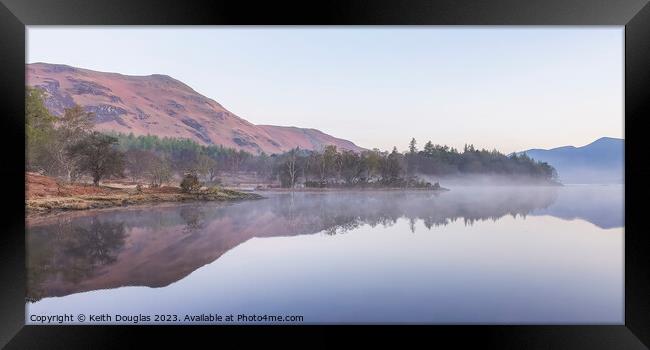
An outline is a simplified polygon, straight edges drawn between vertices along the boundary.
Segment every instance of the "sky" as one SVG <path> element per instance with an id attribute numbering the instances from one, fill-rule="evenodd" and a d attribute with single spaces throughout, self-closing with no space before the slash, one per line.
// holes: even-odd
<path id="1" fill-rule="evenodd" d="M 198 92 L 216 101 L 235 114 L 253 123 L 315 128 L 334 136 L 350 140 L 363 147 L 406 150 L 413 136 L 421 148 L 427 140 L 461 149 L 467 143 L 482 148 L 499 150 L 506 153 L 534 148 L 549 148 L 568 145 L 583 146 L 603 136 L 623 138 L 624 116 L 624 26 L 574 27 L 447 27 L 429 26 L 383 27 L 362 26 L 352 27 L 240 27 L 218 26 L 165 27 L 147 26 L 137 27 L 31 26 L 27 28 L 27 61 L 65 64 L 81 68 L 132 75 L 166 74 L 184 82 Z"/>

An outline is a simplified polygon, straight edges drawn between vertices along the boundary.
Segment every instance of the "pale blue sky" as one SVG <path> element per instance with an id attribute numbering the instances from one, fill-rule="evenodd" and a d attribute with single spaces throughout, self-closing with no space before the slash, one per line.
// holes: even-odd
<path id="1" fill-rule="evenodd" d="M 581 146 L 603 136 L 623 138 L 623 27 L 445 27 L 423 26 L 401 27 L 55 27 L 29 26 L 27 33 L 27 61 L 66 64 L 83 68 L 133 75 L 166 74 L 184 82 L 200 93 L 215 100 L 237 115 L 253 123 L 308 127 L 350 140 L 365 148 L 406 149 L 411 136 L 422 146 L 426 140 L 461 148 L 465 142 L 505 152 L 570 145 Z"/>

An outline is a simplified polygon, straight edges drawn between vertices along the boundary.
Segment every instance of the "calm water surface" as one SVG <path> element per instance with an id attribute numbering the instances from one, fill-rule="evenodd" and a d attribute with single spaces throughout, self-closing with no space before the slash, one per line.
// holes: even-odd
<path id="1" fill-rule="evenodd" d="M 120 315 L 151 315 L 152 319 L 155 314 L 177 315 L 182 324 L 185 315 L 218 314 L 301 315 L 304 323 L 584 323 L 623 324 L 623 274 L 624 260 L 623 185 L 592 186 L 554 188 L 465 187 L 439 194 L 421 192 L 265 193 L 268 199 L 233 203 L 198 203 L 80 212 L 29 221 L 27 234 L 28 282 L 27 323 L 33 324 L 32 315 L 81 314 L 101 314 Z M 135 323 L 131 317 L 118 323 Z"/>

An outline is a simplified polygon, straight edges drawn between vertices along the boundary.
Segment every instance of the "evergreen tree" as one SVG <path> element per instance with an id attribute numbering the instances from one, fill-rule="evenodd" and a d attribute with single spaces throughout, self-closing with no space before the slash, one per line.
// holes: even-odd
<path id="1" fill-rule="evenodd" d="M 435 150 L 435 149 L 431 141 L 429 141 L 425 144 L 424 149 L 424 151 L 425 155 L 430 156 L 434 154 Z"/>
<path id="2" fill-rule="evenodd" d="M 416 148 L 417 143 L 415 138 L 411 138 L 413 139 L 409 142 L 409 152 L 412 156 L 413 155 L 417 153 L 417 146 Z"/>

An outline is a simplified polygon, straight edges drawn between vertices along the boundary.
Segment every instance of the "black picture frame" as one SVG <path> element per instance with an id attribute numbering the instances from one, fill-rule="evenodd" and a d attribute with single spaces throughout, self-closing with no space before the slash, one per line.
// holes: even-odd
<path id="1" fill-rule="evenodd" d="M 84 1 L 80 0 L 0 0 L 0 109 L 3 126 L 1 139 L 2 164 L 0 193 L 5 204 L 0 250 L 1 287 L 0 310 L 0 343 L 10 349 L 62 348 L 113 348 L 151 346 L 153 340 L 167 344 L 176 339 L 184 342 L 206 338 L 215 346 L 225 339 L 239 341 L 243 347 L 251 340 L 273 345 L 293 344 L 300 346 L 349 345 L 341 336 L 355 336 L 365 344 L 404 345 L 412 341 L 433 345 L 448 341 L 456 345 L 485 345 L 498 348 L 599 349 L 643 349 L 650 346 L 650 241 L 643 225 L 644 203 L 648 198 L 647 173 L 643 164 L 647 160 L 642 143 L 647 129 L 643 127 L 650 103 L 650 7 L 647 0 L 511 0 L 487 1 L 473 0 L 441 1 L 416 0 L 406 1 L 363 0 L 290 2 L 127 0 Z M 25 290 L 24 151 L 25 25 L 176 25 L 216 25 L 256 24 L 261 25 L 616 25 L 625 26 L 625 325 L 543 326 L 345 326 L 309 326 L 287 327 L 265 326 L 242 327 L 168 326 L 26 326 L 24 321 L 25 309 Z M 295 340 L 304 335 L 313 336 L 308 340 Z"/>

